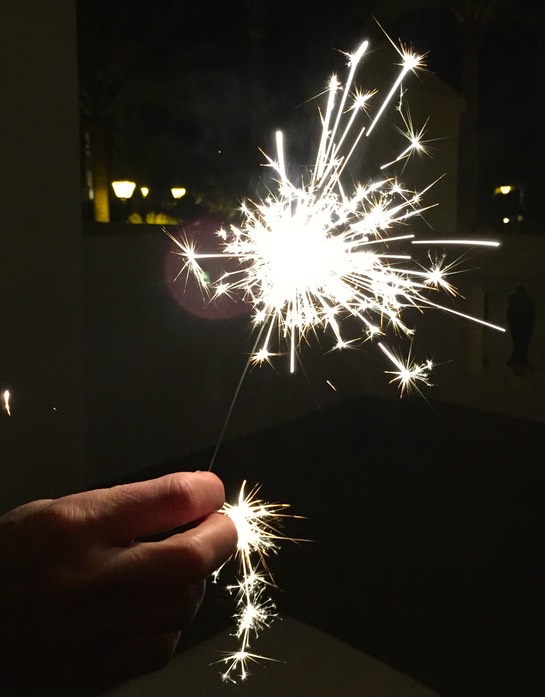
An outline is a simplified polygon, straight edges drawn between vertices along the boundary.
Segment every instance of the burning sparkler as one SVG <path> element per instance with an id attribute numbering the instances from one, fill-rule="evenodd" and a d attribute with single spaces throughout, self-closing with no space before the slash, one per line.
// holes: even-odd
<path id="1" fill-rule="evenodd" d="M 348 55 L 348 76 L 343 86 L 335 75 L 330 79 L 322 121 L 322 129 L 313 166 L 299 181 L 289 177 L 281 131 L 276 134 L 276 158 L 265 156 L 276 177 L 276 187 L 264 200 L 244 202 L 241 208 L 243 224 L 218 231 L 223 247 L 221 253 L 199 251 L 192 240 L 172 237 L 184 262 L 179 274 L 189 273 L 212 299 L 225 295 L 241 294 L 251 305 L 258 337 L 227 416 L 224 430 L 248 366 L 269 361 L 280 352 L 274 341 L 288 345 L 290 369 L 293 373 L 300 345 L 308 334 L 320 330 L 333 334 L 336 348 L 344 348 L 355 342 L 343 334 L 343 319 L 356 318 L 363 331 L 363 341 L 386 334 L 389 328 L 411 337 L 414 331 L 402 319 L 405 308 L 441 309 L 498 330 L 502 328 L 435 302 L 428 296 L 436 290 L 457 295 L 448 279 L 452 267 L 431 256 L 429 269 L 413 262 L 405 248 L 395 249 L 398 244 L 497 246 L 497 242 L 472 240 L 417 240 L 411 232 L 398 233 L 395 229 L 426 210 L 421 201 L 431 185 L 420 191 L 408 189 L 396 176 L 385 173 L 415 154 L 426 152 L 425 128 L 416 129 L 408 112 L 403 114 L 401 97 L 396 109 L 402 114 L 403 127 L 400 131 L 408 141 L 397 157 L 381 166 L 379 180 L 355 184 L 346 174 L 348 164 L 363 139 L 369 137 L 402 88 L 404 78 L 423 67 L 423 58 L 402 47 L 397 49 L 401 59 L 399 74 L 370 117 L 369 110 L 380 91 L 364 92 L 354 88 L 355 72 L 368 50 L 368 42 L 363 42 L 355 53 Z M 274 615 L 274 605 L 267 594 L 272 581 L 265 565 L 266 557 L 277 548 L 278 534 L 273 524 L 285 506 L 256 501 L 254 491 L 246 498 L 243 484 L 237 505 L 228 505 L 222 510 L 234 520 L 239 534 L 238 554 L 241 578 L 230 588 L 236 595 L 236 635 L 240 641 L 239 650 L 225 656 L 224 680 L 247 677 L 249 663 L 263 658 L 250 651 L 250 638 L 268 625 Z M 402 394 L 418 383 L 428 385 L 432 362 L 415 363 L 409 355 L 404 359 L 382 341 L 377 344 L 393 367 L 390 371 Z M 211 281 L 200 262 L 212 257 L 236 259 L 240 266 Z"/>
<path id="2" fill-rule="evenodd" d="M 413 262 L 406 250 L 392 251 L 395 244 L 453 244 L 452 240 L 416 240 L 413 233 L 396 234 L 395 227 L 426 211 L 421 201 L 431 185 L 420 191 L 407 189 L 395 176 L 385 176 L 383 172 L 414 154 L 427 151 L 423 137 L 426 128 L 415 130 L 410 115 L 403 115 L 401 102 L 397 107 L 403 118 L 403 133 L 408 143 L 396 158 L 381 167 L 381 178 L 364 184 L 350 183 L 350 191 L 343 181 L 347 165 L 362 139 L 369 137 L 392 102 L 407 75 L 423 67 L 423 58 L 402 47 L 397 49 L 401 59 L 399 74 L 371 117 L 368 111 L 379 90 L 364 93 L 353 88 L 356 71 L 367 51 L 369 42 L 363 42 L 356 52 L 348 56 L 348 77 L 343 87 L 336 75 L 330 79 L 316 159 L 307 176 L 296 182 L 288 176 L 282 133 L 276 133 L 276 159 L 264 156 L 276 175 L 277 187 L 264 200 L 244 202 L 241 208 L 243 223 L 217 232 L 223 241 L 221 253 L 200 253 L 192 241 L 173 238 L 185 263 L 180 271 L 190 273 L 212 298 L 239 293 L 254 307 L 253 322 L 259 334 L 249 362 L 259 364 L 279 354 L 274 335 L 288 346 L 291 373 L 295 370 L 296 357 L 303 339 L 311 332 L 321 330 L 333 333 L 336 348 L 345 348 L 355 341 L 345 337 L 342 330 L 343 320 L 348 317 L 356 318 L 363 330 L 363 340 L 383 335 L 390 329 L 410 337 L 414 333 L 401 316 L 406 308 L 438 308 L 503 331 L 500 327 L 433 302 L 428 295 L 435 290 L 456 291 L 447 280 L 448 267 L 434 261 L 428 270 Z M 403 393 L 418 381 L 427 384 L 432 364 L 429 359 L 418 365 L 409 358 L 402 359 L 382 342 L 379 347 L 394 366 Z M 239 267 L 210 281 L 200 266 L 203 259 L 221 256 L 238 260 Z M 462 240 L 458 244 L 498 246 L 494 241 Z"/>
<path id="3" fill-rule="evenodd" d="M 258 499 L 258 486 L 245 495 L 245 481 L 240 490 L 237 504 L 226 503 L 221 511 L 232 519 L 237 529 L 238 539 L 236 556 L 239 568 L 239 578 L 234 585 L 228 586 L 228 590 L 236 595 L 236 610 L 235 614 L 236 628 L 235 635 L 239 641 L 239 650 L 226 654 L 222 661 L 227 667 L 222 676 L 224 680 L 234 682 L 237 677 L 243 680 L 248 676 L 248 663 L 272 659 L 252 653 L 250 644 L 253 637 L 257 637 L 259 632 L 270 625 L 275 616 L 275 603 L 269 595 L 269 589 L 275 585 L 267 566 L 267 556 L 278 551 L 278 541 L 287 538 L 278 531 L 279 518 L 286 517 L 284 510 L 290 506 L 285 504 L 268 503 Z M 214 574 L 216 580 L 221 569 Z"/>

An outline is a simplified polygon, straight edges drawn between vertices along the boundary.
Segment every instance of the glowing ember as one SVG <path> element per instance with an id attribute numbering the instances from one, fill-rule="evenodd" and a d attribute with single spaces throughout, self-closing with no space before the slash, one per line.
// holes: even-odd
<path id="1" fill-rule="evenodd" d="M 2 400 L 3 402 L 2 407 L 4 411 L 9 415 L 7 416 L 11 416 L 11 411 L 10 402 L 11 396 L 10 391 L 6 389 L 2 394 Z"/>

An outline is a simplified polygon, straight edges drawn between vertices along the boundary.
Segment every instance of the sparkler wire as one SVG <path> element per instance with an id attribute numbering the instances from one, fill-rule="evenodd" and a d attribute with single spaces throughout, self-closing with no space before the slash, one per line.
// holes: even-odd
<path id="1" fill-rule="evenodd" d="M 245 364 L 245 365 L 231 401 L 218 438 L 207 470 L 212 471 L 221 444 L 225 435 L 234 407 L 251 363 L 248 359 Z M 255 351 L 256 347 L 259 342 L 263 328 L 262 327 L 257 337 L 252 353 Z"/>

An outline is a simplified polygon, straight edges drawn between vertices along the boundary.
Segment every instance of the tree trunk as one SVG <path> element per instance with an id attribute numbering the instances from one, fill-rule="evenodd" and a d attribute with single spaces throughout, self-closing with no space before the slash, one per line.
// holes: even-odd
<path id="1" fill-rule="evenodd" d="M 462 113 L 460 119 L 458 185 L 458 225 L 461 230 L 470 230 L 478 224 L 478 206 L 480 181 L 479 162 L 480 148 L 478 124 L 479 116 L 479 37 L 468 27 L 462 27 L 461 35 L 462 61 L 462 89 L 466 102 L 466 109 Z"/>
<path id="2" fill-rule="evenodd" d="M 248 87 L 248 104 L 249 126 L 252 139 L 251 148 L 251 157 L 255 159 L 256 144 L 262 136 L 263 118 L 266 108 L 266 94 L 264 82 L 265 78 L 264 44 L 269 28 L 269 0 L 246 0 L 247 14 L 246 32 L 249 42 L 249 56 L 247 73 Z"/>

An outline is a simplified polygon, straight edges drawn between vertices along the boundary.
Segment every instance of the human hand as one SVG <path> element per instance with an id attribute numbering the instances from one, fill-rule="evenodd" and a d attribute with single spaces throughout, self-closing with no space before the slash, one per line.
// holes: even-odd
<path id="1" fill-rule="evenodd" d="M 210 472 L 172 474 L 153 480 L 71 495 L 59 499 L 35 501 L 19 507 L 0 518 L 0 684 L 16 686 L 86 684 L 120 680 L 161 668 L 171 658 L 182 632 L 188 627 L 203 598 L 204 580 L 236 550 L 236 530 L 231 520 L 216 512 L 225 501 L 222 482 Z M 188 524 L 195 523 L 192 528 L 154 543 L 141 539 Z"/>

